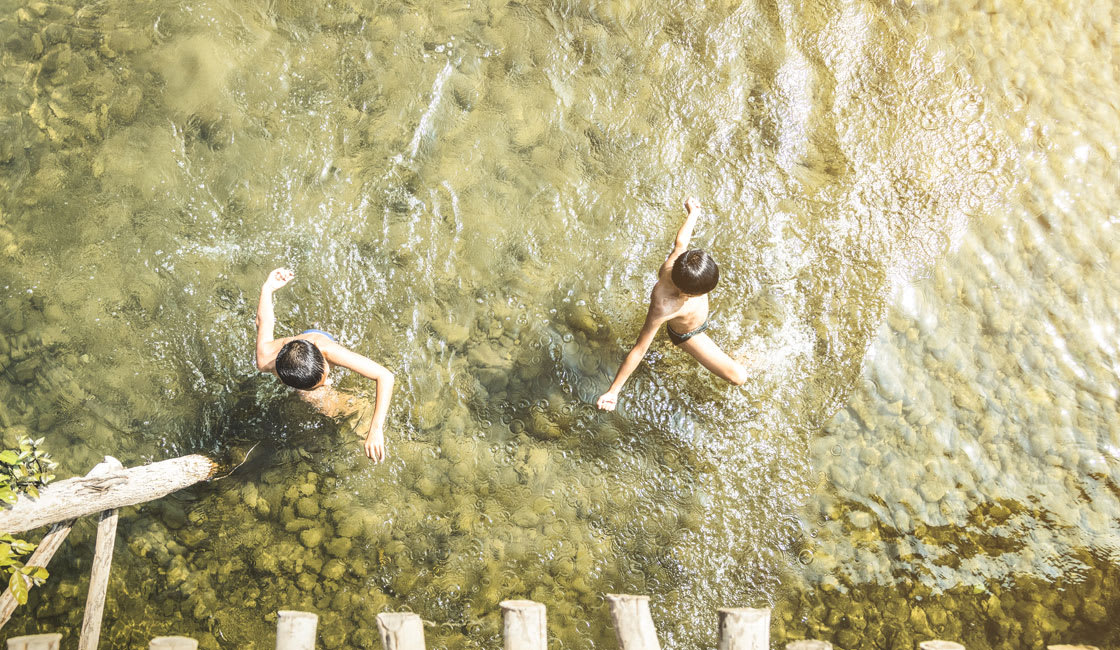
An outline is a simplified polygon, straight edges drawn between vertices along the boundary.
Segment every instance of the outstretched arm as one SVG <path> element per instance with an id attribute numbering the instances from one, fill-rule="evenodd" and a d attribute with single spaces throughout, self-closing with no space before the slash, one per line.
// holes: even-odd
<path id="1" fill-rule="evenodd" d="M 270 344 L 275 340 L 274 334 L 275 318 L 272 298 L 274 291 L 284 286 L 295 277 L 293 271 L 282 268 L 271 271 L 262 286 L 256 317 L 257 336 L 256 343 L 256 365 L 258 370 L 265 371 L 270 363 L 276 352 Z"/>
<path id="2" fill-rule="evenodd" d="M 687 197 L 685 204 L 687 215 L 684 223 L 679 230 L 676 237 L 674 249 L 682 252 L 688 248 L 700 210 L 700 205 L 697 199 L 693 197 Z"/>
<path id="3" fill-rule="evenodd" d="M 330 363 L 347 368 L 376 382 L 376 396 L 373 415 L 365 443 L 365 452 L 368 457 L 379 462 L 385 458 L 384 437 L 383 429 L 389 406 L 394 385 L 395 377 L 391 371 L 361 354 L 356 353 L 336 344 L 324 349 L 324 355 Z"/>
<path id="4" fill-rule="evenodd" d="M 598 408 L 609 411 L 613 411 L 617 404 L 618 393 L 644 357 L 656 334 L 657 329 L 664 320 L 655 316 L 652 304 L 635 344 L 625 358 L 618 371 L 614 380 L 609 388 L 597 401 Z"/>
<path id="5" fill-rule="evenodd" d="M 693 197 L 689 197 L 685 203 L 687 213 L 686 220 L 679 230 L 675 239 L 674 247 L 660 269 L 659 275 L 665 275 L 670 271 L 677 258 L 688 249 L 690 242 L 700 210 L 700 203 Z"/>

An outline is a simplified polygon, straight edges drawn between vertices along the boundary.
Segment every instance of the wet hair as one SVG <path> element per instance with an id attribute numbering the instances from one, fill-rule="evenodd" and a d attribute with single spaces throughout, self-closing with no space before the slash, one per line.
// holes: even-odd
<path id="1" fill-rule="evenodd" d="M 708 293 L 718 284 L 719 276 L 719 268 L 713 258 L 706 252 L 700 249 L 691 249 L 681 254 L 674 262 L 671 274 L 672 282 L 685 294 L 697 296 Z"/>
<path id="2" fill-rule="evenodd" d="M 325 371 L 325 361 L 323 355 L 315 345 L 305 339 L 294 339 L 283 346 L 276 357 L 275 366 L 277 374 L 283 383 L 294 388 L 305 390 L 311 390 L 321 379 Z"/>

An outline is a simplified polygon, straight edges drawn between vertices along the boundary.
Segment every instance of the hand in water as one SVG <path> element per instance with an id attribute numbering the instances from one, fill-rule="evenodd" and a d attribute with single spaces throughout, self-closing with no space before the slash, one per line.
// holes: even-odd
<path id="1" fill-rule="evenodd" d="M 617 393 L 613 392 L 607 392 L 600 396 L 597 402 L 598 408 L 602 410 L 611 411 L 615 410 L 617 403 Z"/>
<path id="2" fill-rule="evenodd" d="M 364 448 L 367 456 L 376 462 L 380 462 L 385 458 L 384 439 L 383 433 L 381 427 L 376 427 L 371 429 L 365 441 Z"/>
<path id="3" fill-rule="evenodd" d="M 294 278 L 294 272 L 285 268 L 277 268 L 270 272 L 264 284 L 265 290 L 274 291 L 284 286 Z"/>
<path id="4" fill-rule="evenodd" d="M 691 196 L 686 199 L 685 204 L 686 210 L 689 215 L 695 210 L 699 209 L 701 206 L 698 200 L 694 197 Z"/>

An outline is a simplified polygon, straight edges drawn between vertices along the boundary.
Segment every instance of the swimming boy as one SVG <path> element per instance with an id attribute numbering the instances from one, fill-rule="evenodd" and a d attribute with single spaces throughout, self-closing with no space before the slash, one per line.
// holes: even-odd
<path id="1" fill-rule="evenodd" d="M 719 274 L 718 266 L 708 253 L 702 250 L 688 248 L 700 208 L 696 199 L 689 197 L 686 201 L 687 218 L 677 234 L 673 250 L 659 269 L 657 281 L 652 289 L 647 317 L 636 342 L 626 357 L 608 391 L 599 397 L 597 405 L 600 409 L 613 411 L 617 405 L 618 393 L 645 355 L 662 323 L 666 324 L 666 332 L 672 342 L 689 353 L 711 372 L 735 385 L 742 385 L 746 380 L 747 372 L 744 366 L 727 355 L 704 333 L 709 325 L 708 293 L 718 284 Z"/>
<path id="2" fill-rule="evenodd" d="M 295 277 L 291 270 L 280 268 L 270 272 L 262 287 L 257 314 L 256 366 L 260 371 L 274 373 L 287 385 L 300 390 L 300 396 L 329 417 L 338 417 L 352 414 L 358 409 L 355 398 L 346 398 L 332 388 L 329 373 L 332 365 L 344 367 L 376 382 L 376 397 L 373 414 L 364 445 L 366 456 L 379 462 L 385 457 L 383 427 L 394 383 L 394 374 L 377 363 L 342 346 L 329 333 L 316 329 L 309 329 L 296 336 L 274 339 L 275 319 L 272 294 Z"/>

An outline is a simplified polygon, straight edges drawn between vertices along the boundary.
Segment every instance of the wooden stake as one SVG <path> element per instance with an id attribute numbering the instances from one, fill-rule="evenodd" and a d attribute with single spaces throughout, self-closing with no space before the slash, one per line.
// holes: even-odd
<path id="1" fill-rule="evenodd" d="M 920 642 L 918 646 L 920 650 L 965 650 L 964 646 L 955 642 L 940 640 L 932 640 Z"/>
<path id="2" fill-rule="evenodd" d="M 73 478 L 51 484 L 42 489 L 37 499 L 22 495 L 13 507 L 0 510 L 0 530 L 15 534 L 57 522 L 154 500 L 209 478 L 216 469 L 214 462 L 202 455 L 190 455 L 143 466 L 117 470 L 101 476 L 89 476 Z"/>
<path id="3" fill-rule="evenodd" d="M 170 636 L 168 637 L 157 637 L 152 639 L 149 645 L 149 650 L 197 650 L 198 642 L 191 638 L 179 636 Z"/>
<path id="4" fill-rule="evenodd" d="M 649 608 L 649 596 L 608 594 L 607 598 L 619 645 L 621 650 L 661 650 Z"/>
<path id="5" fill-rule="evenodd" d="M 114 547 L 119 513 L 117 509 L 101 512 L 99 520 L 93 561 L 84 617 L 77 650 L 96 650 L 99 640 Z M 87 476 L 103 476 L 123 468 L 120 461 L 110 456 L 106 456 L 104 461 L 93 468 Z"/>
<path id="6" fill-rule="evenodd" d="M 833 647 L 831 643 L 826 641 L 812 640 L 798 640 L 786 644 L 786 650 L 833 650 Z"/>
<path id="7" fill-rule="evenodd" d="M 37 548 L 25 565 L 28 566 L 41 567 L 45 568 L 71 531 L 74 521 L 72 520 L 55 524 L 39 543 Z M 17 606 L 18 602 L 9 587 L 0 598 L 0 629 L 4 626 L 10 619 Z M 32 583 L 25 577 L 21 577 L 30 589 Z"/>
<path id="8" fill-rule="evenodd" d="M 507 600 L 499 603 L 503 611 L 504 629 L 504 650 L 547 650 L 547 641 L 546 608 L 543 604 L 528 600 Z"/>
<path id="9" fill-rule="evenodd" d="M 723 608 L 719 610 L 719 635 L 718 650 L 769 650 L 769 633 L 771 613 L 771 609 L 735 608 Z"/>
<path id="10" fill-rule="evenodd" d="M 7 640 L 7 650 L 59 650 L 60 646 L 61 634 L 44 634 L 16 637 Z"/>
<path id="11" fill-rule="evenodd" d="M 314 650 L 315 646 L 318 616 L 313 613 L 299 611 L 282 610 L 278 611 L 276 650 Z"/>
<path id="12" fill-rule="evenodd" d="M 384 650 L 425 650 L 425 643 L 422 621 L 418 615 L 413 613 L 380 613 L 376 618 L 379 632 Z"/>

